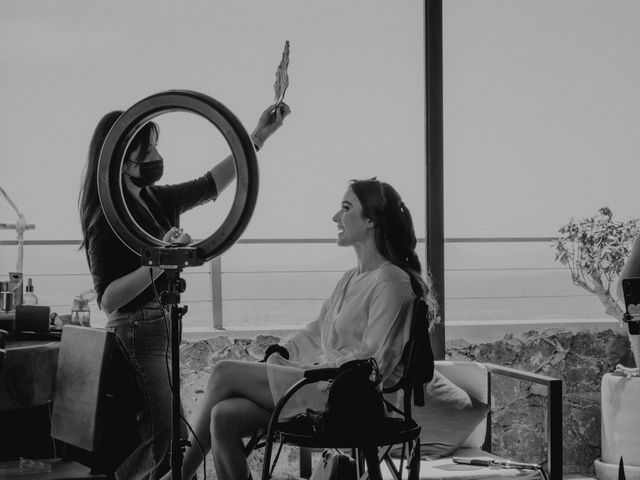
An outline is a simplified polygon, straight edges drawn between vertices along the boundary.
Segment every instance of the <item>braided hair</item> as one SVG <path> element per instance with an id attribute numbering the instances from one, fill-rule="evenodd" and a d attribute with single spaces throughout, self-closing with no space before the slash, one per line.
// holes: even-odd
<path id="1" fill-rule="evenodd" d="M 417 242 L 411 213 L 396 190 L 390 184 L 378 181 L 375 177 L 367 180 L 351 180 L 349 187 L 358 198 L 362 206 L 362 213 L 363 217 L 371 220 L 375 226 L 375 240 L 376 246 L 382 255 L 409 275 L 412 287 L 416 296 L 424 298 L 429 308 L 430 319 L 437 319 L 438 306 L 433 289 L 431 276 L 427 270 L 423 278 L 422 273 L 422 266 L 415 250 Z"/>

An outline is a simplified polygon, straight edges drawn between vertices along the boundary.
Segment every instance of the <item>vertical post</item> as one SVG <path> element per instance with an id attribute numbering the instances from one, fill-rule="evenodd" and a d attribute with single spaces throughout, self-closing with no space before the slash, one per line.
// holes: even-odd
<path id="1" fill-rule="evenodd" d="M 549 480 L 562 480 L 563 476 L 563 381 L 559 379 L 551 381 L 548 385 L 548 397 L 549 405 L 547 411 L 548 464 Z"/>
<path id="2" fill-rule="evenodd" d="M 492 398 L 492 385 L 493 379 L 492 374 L 490 369 L 487 369 L 487 401 L 488 409 L 486 419 L 486 426 L 484 442 L 482 448 L 485 452 L 491 453 L 492 449 L 492 405 L 491 406 Z"/>
<path id="3" fill-rule="evenodd" d="M 222 277 L 221 257 L 219 256 L 211 260 L 210 264 L 211 284 L 212 319 L 213 323 L 213 328 L 221 330 L 224 329 L 223 325 L 222 302 Z"/>
<path id="4" fill-rule="evenodd" d="M 442 0 L 425 0 L 425 62 L 426 146 L 426 263 L 429 267 L 433 278 L 433 284 L 437 297 L 440 311 L 441 323 L 435 327 L 431 335 L 432 347 L 435 360 L 444 359 L 445 353 L 445 317 L 444 300 L 445 296 L 444 273 L 444 220 L 443 175 L 443 74 L 442 51 Z"/>

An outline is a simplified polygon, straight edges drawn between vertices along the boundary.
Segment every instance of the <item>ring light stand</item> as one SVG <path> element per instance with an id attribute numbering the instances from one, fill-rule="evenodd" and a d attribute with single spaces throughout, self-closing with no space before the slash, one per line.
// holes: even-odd
<path id="1" fill-rule="evenodd" d="M 185 292 L 186 284 L 179 274 L 184 267 L 201 265 L 219 255 L 233 245 L 245 229 L 255 208 L 258 188 L 258 170 L 256 156 L 251 139 L 239 120 L 223 105 L 210 97 L 193 91 L 171 90 L 150 96 L 135 104 L 121 115 L 107 135 L 100 155 L 98 167 L 98 191 L 101 205 L 108 222 L 119 239 L 141 257 L 142 266 L 157 266 L 163 269 L 167 277 L 168 289 L 162 295 L 162 305 L 170 307 L 171 333 L 172 442 L 171 449 L 171 470 L 173 480 L 181 480 L 184 451 L 188 441 L 180 438 L 180 426 L 179 325 L 182 317 L 187 311 L 187 306 L 179 307 L 180 293 Z M 125 202 L 121 179 L 125 152 L 137 132 L 154 117 L 173 111 L 186 111 L 200 115 L 213 124 L 224 137 L 230 147 L 236 170 L 236 192 L 230 212 L 217 230 L 208 237 L 187 246 L 171 246 L 149 234 L 135 221 Z"/>

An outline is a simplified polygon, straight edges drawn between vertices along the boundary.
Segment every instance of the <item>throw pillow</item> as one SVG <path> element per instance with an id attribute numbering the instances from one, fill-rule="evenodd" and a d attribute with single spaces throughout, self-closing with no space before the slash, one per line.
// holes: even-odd
<path id="1" fill-rule="evenodd" d="M 464 442 L 482 420 L 486 418 L 489 406 L 472 397 L 461 388 L 457 386 L 436 370 L 432 381 L 428 383 L 425 392 L 425 407 L 412 406 L 412 417 L 421 427 L 421 454 L 433 458 L 438 458 L 452 455 Z"/>

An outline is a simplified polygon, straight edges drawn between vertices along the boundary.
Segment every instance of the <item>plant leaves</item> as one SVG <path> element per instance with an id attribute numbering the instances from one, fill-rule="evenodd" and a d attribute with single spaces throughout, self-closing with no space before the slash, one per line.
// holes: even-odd
<path id="1" fill-rule="evenodd" d="M 274 99 L 277 105 L 278 104 L 283 101 L 286 90 L 289 85 L 288 68 L 289 62 L 290 46 L 288 39 L 285 43 L 282 58 L 276 72 L 276 80 L 274 84 L 274 93 L 275 91 Z"/>

